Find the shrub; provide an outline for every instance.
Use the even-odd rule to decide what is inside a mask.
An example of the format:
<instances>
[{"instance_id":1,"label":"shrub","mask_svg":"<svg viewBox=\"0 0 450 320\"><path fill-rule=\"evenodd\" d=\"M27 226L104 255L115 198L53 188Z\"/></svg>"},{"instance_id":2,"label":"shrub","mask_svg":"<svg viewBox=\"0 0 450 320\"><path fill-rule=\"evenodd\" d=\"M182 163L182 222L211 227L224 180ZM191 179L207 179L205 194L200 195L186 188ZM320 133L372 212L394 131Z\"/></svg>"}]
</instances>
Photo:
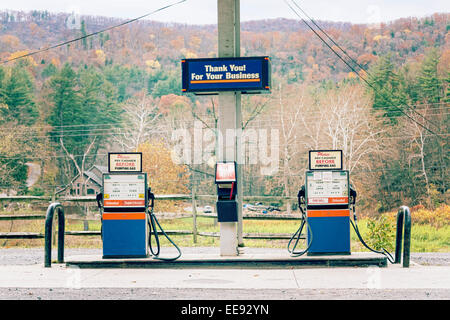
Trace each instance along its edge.
<instances>
[{"instance_id":1,"label":"shrub","mask_svg":"<svg viewBox=\"0 0 450 320\"><path fill-rule=\"evenodd\" d=\"M368 233L367 242L370 247L376 250L379 250L383 248L389 251L393 249L393 245L395 241L395 229L393 224L390 218L382 214L378 219L373 219L369 218L367 223Z\"/></svg>"},{"instance_id":2,"label":"shrub","mask_svg":"<svg viewBox=\"0 0 450 320\"><path fill-rule=\"evenodd\" d=\"M450 206L445 204L444 204L434 210L427 210L424 206L420 205L415 206L411 208L411 219L413 224L430 225L436 228L440 228L450 224ZM390 212L385 214L393 221L395 221L397 212Z\"/></svg>"}]
</instances>

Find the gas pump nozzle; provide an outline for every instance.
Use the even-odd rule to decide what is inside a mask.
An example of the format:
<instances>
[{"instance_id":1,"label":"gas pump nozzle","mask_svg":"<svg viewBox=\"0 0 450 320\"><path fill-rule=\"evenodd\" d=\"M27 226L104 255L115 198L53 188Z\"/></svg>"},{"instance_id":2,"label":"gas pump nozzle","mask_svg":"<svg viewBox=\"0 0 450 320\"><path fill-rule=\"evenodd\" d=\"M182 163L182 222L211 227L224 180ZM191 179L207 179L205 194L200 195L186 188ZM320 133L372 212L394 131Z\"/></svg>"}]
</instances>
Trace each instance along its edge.
<instances>
[{"instance_id":1,"label":"gas pump nozzle","mask_svg":"<svg viewBox=\"0 0 450 320\"><path fill-rule=\"evenodd\" d=\"M103 206L102 204L103 200L103 193L99 193L96 195L96 199L97 203L99 209L101 210Z\"/></svg>"},{"instance_id":2,"label":"gas pump nozzle","mask_svg":"<svg viewBox=\"0 0 450 320\"><path fill-rule=\"evenodd\" d=\"M150 207L152 211L154 208L154 203L155 197L153 193L151 191L151 187L148 187L148 191L147 193L148 197L148 201L151 200L149 207Z\"/></svg>"},{"instance_id":3,"label":"gas pump nozzle","mask_svg":"<svg viewBox=\"0 0 450 320\"><path fill-rule=\"evenodd\" d=\"M305 213L303 209L303 205L306 203L305 198L305 185L303 185L300 189L297 196L298 198L298 204L303 216L305 215Z\"/></svg>"},{"instance_id":4,"label":"gas pump nozzle","mask_svg":"<svg viewBox=\"0 0 450 320\"><path fill-rule=\"evenodd\" d=\"M356 221L357 217L356 219L355 207L357 194L356 190L353 186L352 184L349 185L350 193L350 200L349 202L352 207L354 220Z\"/></svg>"}]
</instances>

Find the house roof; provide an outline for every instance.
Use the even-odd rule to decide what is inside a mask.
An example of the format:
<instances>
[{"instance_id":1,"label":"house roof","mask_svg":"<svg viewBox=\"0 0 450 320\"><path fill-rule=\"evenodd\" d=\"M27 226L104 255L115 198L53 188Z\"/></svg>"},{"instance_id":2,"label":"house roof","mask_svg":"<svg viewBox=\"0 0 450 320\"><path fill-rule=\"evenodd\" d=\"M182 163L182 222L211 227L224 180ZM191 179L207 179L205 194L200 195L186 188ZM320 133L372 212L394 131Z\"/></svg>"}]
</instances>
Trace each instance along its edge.
<instances>
[{"instance_id":1,"label":"house roof","mask_svg":"<svg viewBox=\"0 0 450 320\"><path fill-rule=\"evenodd\" d=\"M86 176L96 183L100 186L102 186L102 179L103 178L99 177L91 171L87 171L85 172L84 173L85 177Z\"/></svg>"},{"instance_id":2,"label":"house roof","mask_svg":"<svg viewBox=\"0 0 450 320\"><path fill-rule=\"evenodd\" d=\"M86 176L100 187L102 186L102 178L101 174L100 176L95 174L92 169L94 168L98 169L101 173L106 173L108 172L108 168L107 166L93 165L92 167L84 172L85 177ZM79 177L79 173L72 179L71 183L67 185L63 188L57 191L56 193L58 193L62 192L72 185L73 181L74 181Z\"/></svg>"}]
</instances>

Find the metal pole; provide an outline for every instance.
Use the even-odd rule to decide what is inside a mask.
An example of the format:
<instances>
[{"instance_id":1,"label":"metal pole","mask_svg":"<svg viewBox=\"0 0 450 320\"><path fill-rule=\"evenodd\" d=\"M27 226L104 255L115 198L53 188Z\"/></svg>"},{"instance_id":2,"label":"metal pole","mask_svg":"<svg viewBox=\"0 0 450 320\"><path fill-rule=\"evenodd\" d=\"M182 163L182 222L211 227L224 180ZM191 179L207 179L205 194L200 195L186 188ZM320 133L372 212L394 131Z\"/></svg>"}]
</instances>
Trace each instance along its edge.
<instances>
[{"instance_id":1,"label":"metal pole","mask_svg":"<svg viewBox=\"0 0 450 320\"><path fill-rule=\"evenodd\" d=\"M403 258L403 267L409 267L410 263L410 257L411 237L411 218L410 211L408 207L404 206L403 208L404 214L404 221L405 225L404 234L404 239L403 243L404 247Z\"/></svg>"},{"instance_id":2,"label":"metal pole","mask_svg":"<svg viewBox=\"0 0 450 320\"><path fill-rule=\"evenodd\" d=\"M192 198L191 204L192 204L193 224L193 242L194 244L197 243L197 232L198 234L197 227L197 215L196 202L195 183L195 171L193 171L192 188L191 194Z\"/></svg>"},{"instance_id":3,"label":"metal pole","mask_svg":"<svg viewBox=\"0 0 450 320\"><path fill-rule=\"evenodd\" d=\"M397 216L396 236L395 255L395 259L394 263L398 265L401 261L402 243L403 234L404 211L402 206L398 211Z\"/></svg>"},{"instance_id":4,"label":"metal pole","mask_svg":"<svg viewBox=\"0 0 450 320\"><path fill-rule=\"evenodd\" d=\"M242 127L241 102L240 92L219 92L219 106L218 129L220 138L218 160L223 161L236 161L237 165L237 187L238 219L239 223L231 222L220 223L220 255L238 255L238 230L242 231L242 178L240 173L241 155L237 152L241 150L240 145L240 131ZM236 57L240 55L240 15L239 10L240 4L240 0L218 0L218 53L219 57ZM236 225L241 225L238 229Z\"/></svg>"}]
</instances>

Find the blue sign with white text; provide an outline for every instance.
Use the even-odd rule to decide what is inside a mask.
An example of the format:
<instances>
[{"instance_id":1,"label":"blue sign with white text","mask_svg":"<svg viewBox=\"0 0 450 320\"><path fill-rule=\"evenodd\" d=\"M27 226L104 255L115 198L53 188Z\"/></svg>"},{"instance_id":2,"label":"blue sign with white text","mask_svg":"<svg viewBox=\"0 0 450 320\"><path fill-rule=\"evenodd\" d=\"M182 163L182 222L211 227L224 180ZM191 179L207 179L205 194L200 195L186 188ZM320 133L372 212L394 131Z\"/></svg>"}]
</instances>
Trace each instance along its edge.
<instances>
[{"instance_id":1,"label":"blue sign with white text","mask_svg":"<svg viewBox=\"0 0 450 320\"><path fill-rule=\"evenodd\" d=\"M241 58L225 58L203 59L188 59L182 60L182 92L206 92L229 91L255 92L266 91L270 91L270 59L267 57L245 57Z\"/></svg>"}]
</instances>

